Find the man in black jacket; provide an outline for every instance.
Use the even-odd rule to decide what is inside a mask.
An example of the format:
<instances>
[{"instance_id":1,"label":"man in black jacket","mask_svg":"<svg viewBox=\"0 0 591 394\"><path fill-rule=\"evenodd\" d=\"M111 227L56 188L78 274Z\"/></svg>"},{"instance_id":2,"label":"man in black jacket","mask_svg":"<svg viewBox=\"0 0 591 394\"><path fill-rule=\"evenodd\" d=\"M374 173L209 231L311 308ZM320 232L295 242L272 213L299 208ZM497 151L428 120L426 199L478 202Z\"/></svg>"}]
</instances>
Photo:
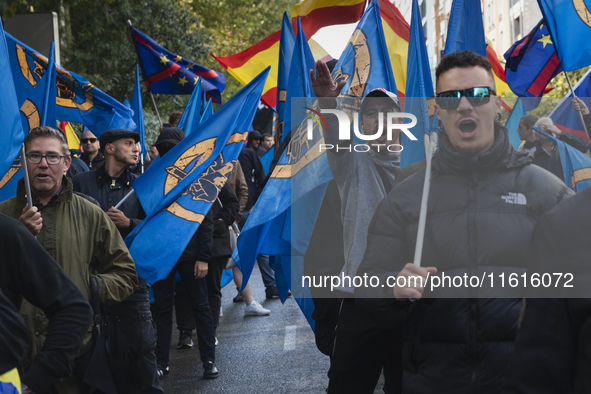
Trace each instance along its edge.
<instances>
[{"instance_id":1,"label":"man in black jacket","mask_svg":"<svg viewBox=\"0 0 591 394\"><path fill-rule=\"evenodd\" d=\"M42 310L49 319L49 326L42 349L35 358L30 369L21 377L24 389L23 393L45 393L50 390L52 382L59 378L72 375L72 362L90 323L92 314L90 306L80 291L51 257L25 227L16 221L0 214L0 239L2 244L0 262L0 293L4 295L0 309L11 307L19 308L23 297ZM11 319L0 318L0 376L15 367L21 367L28 344L28 336L20 315L16 312ZM7 300L10 304L4 305Z\"/></svg>"},{"instance_id":2,"label":"man in black jacket","mask_svg":"<svg viewBox=\"0 0 591 394\"><path fill-rule=\"evenodd\" d=\"M561 181L548 172L532 164L529 156L517 152L509 144L506 130L494 121L501 107L500 97L496 96L494 80L490 63L479 55L467 51L446 55L436 69L436 107L443 131L439 141L439 151L434 155L423 252L420 266L412 264L416 240L425 170L418 171L397 185L380 204L370 225L365 257L357 275L376 275L383 287L357 289L356 294L374 297L380 295L385 299L371 313L381 325L404 328L402 357L403 369L403 393L498 393L513 350L521 304L520 291L498 293L498 298L490 298L500 288L499 275L512 273L524 274L530 252L528 242L538 218L572 193ZM493 275L497 280L495 288L484 282L481 290L471 282L454 293L447 287L443 293L457 298L438 298L424 289L436 282L435 272L461 278L465 275Z\"/></svg>"},{"instance_id":3,"label":"man in black jacket","mask_svg":"<svg viewBox=\"0 0 591 394\"><path fill-rule=\"evenodd\" d=\"M137 143L140 139L139 133L122 129L109 129L100 136L100 145L105 159L104 164L95 171L85 172L73 178L74 190L95 198L101 207L117 227L123 239L146 217L136 194L132 194L118 208L114 208L132 189L132 183L138 177L128 168L136 163L139 152ZM149 284L138 276L138 286L133 294L120 303L107 307L107 312L112 322L116 324L129 346L130 354L116 354L121 366L113 368L116 381L121 392L163 393L159 383L155 352L156 344L156 331L153 324L148 295ZM126 360L132 360L131 364Z\"/></svg>"},{"instance_id":4,"label":"man in black jacket","mask_svg":"<svg viewBox=\"0 0 591 394\"><path fill-rule=\"evenodd\" d=\"M193 312L199 339L198 344L200 356L204 368L203 379L215 379L220 375L215 363L215 333L212 314L208 301L207 287L205 278L209 270L208 265L211 258L211 252L213 241L213 217L210 209L203 220L171 272L166 278L155 283L153 287L155 300L153 308L157 329L158 338L156 352L161 377L169 374L169 356L172 331L172 317L174 290L174 279L178 271L188 296ZM177 127L164 128L156 141L156 145L161 157L165 156L168 152L184 138L184 132Z\"/></svg>"}]
</instances>

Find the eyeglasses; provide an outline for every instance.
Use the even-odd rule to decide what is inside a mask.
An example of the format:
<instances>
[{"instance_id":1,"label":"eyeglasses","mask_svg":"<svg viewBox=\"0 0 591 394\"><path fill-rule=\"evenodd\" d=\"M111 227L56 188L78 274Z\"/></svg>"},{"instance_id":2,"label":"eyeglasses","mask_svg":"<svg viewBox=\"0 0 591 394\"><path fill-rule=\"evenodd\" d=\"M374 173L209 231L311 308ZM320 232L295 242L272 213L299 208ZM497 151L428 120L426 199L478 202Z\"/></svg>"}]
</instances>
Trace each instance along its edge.
<instances>
[{"instance_id":1,"label":"eyeglasses","mask_svg":"<svg viewBox=\"0 0 591 394\"><path fill-rule=\"evenodd\" d=\"M45 158L48 164L51 165L57 165L60 163L61 159L67 156L68 155L64 155L52 154L43 155L36 153L25 154L28 163L31 164L37 164L41 163L42 159Z\"/></svg>"},{"instance_id":2,"label":"eyeglasses","mask_svg":"<svg viewBox=\"0 0 591 394\"><path fill-rule=\"evenodd\" d=\"M436 94L436 103L443 109L455 109L458 107L462 97L466 97L469 103L473 106L479 106L489 103L491 94L496 95L495 90L489 87L475 87L462 90L451 90L439 93Z\"/></svg>"},{"instance_id":3,"label":"eyeglasses","mask_svg":"<svg viewBox=\"0 0 591 394\"><path fill-rule=\"evenodd\" d=\"M95 143L97 140L97 138L83 138L82 137L81 142L84 144L91 142L89 143Z\"/></svg>"}]
</instances>

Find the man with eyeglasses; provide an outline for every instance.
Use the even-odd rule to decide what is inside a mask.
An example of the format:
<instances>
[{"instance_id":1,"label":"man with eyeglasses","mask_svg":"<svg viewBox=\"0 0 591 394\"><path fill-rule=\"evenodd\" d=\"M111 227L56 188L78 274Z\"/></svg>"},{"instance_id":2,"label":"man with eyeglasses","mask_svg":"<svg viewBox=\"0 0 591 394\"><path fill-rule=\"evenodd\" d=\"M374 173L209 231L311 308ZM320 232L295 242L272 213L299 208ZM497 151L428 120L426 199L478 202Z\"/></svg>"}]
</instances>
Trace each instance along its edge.
<instances>
[{"instance_id":1,"label":"man with eyeglasses","mask_svg":"<svg viewBox=\"0 0 591 394\"><path fill-rule=\"evenodd\" d=\"M104 164L105 159L103 154L100 150L100 146L98 138L88 129L85 129L87 130L83 133L81 141L83 152L80 157L88 166L91 171L95 170Z\"/></svg>"},{"instance_id":2,"label":"man with eyeglasses","mask_svg":"<svg viewBox=\"0 0 591 394\"><path fill-rule=\"evenodd\" d=\"M30 183L33 206L29 210L23 178L18 183L16 196L0 203L0 212L21 222L33 235L83 293L87 300L91 299L90 282L91 276L95 278L98 285L98 297L101 304L108 305L120 302L133 292L138 281L134 263L115 225L99 207L73 191L72 183L65 175L71 161L68 145L63 133L52 128L44 126L32 129L24 140L27 174ZM90 360L92 345L92 330L90 326L74 362L74 378L56 383L56 392L73 392L73 387L85 387L81 384L87 364ZM33 359L42 347L48 327L43 312L24 301L20 311L25 317L30 333L35 333L31 345L29 359Z\"/></svg>"},{"instance_id":3,"label":"man with eyeglasses","mask_svg":"<svg viewBox=\"0 0 591 394\"><path fill-rule=\"evenodd\" d=\"M439 149L432 159L432 174L421 266L412 264L415 248L425 170L418 171L397 185L380 204L370 224L366 252L359 272L377 276L384 287L358 289L363 295L384 298L370 313L383 324L404 329L402 352L403 373L402 393L499 393L513 351L521 305L521 291L495 293L502 289L483 283L484 289L467 285L454 292L451 286L431 293L430 286L436 273L462 278L464 274L503 273L525 273L531 252L529 242L535 223L542 214L573 193L559 180L547 171L531 164L531 157L517 152L509 143L507 131L496 119L501 107L500 97L496 95L491 65L486 59L474 53L466 51L444 56L436 70L436 108L442 131L439 141ZM397 286L390 285L395 277Z\"/></svg>"}]
</instances>

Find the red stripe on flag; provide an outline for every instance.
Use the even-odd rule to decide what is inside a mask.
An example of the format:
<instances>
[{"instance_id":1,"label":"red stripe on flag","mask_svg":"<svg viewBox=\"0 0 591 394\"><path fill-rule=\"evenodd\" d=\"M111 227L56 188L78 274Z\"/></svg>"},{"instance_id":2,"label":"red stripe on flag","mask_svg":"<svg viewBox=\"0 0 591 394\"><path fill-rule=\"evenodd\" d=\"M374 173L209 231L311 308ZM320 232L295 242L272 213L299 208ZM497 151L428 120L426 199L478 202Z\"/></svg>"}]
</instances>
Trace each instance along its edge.
<instances>
[{"instance_id":1,"label":"red stripe on flag","mask_svg":"<svg viewBox=\"0 0 591 394\"><path fill-rule=\"evenodd\" d=\"M213 70L212 70L205 72L193 72L192 70L188 70L191 72L196 75L206 79L213 78L215 78L219 76L219 74Z\"/></svg>"},{"instance_id":2,"label":"red stripe on flag","mask_svg":"<svg viewBox=\"0 0 591 394\"><path fill-rule=\"evenodd\" d=\"M135 41L151 49L153 49L153 47L138 34L134 31L132 31Z\"/></svg>"},{"instance_id":3,"label":"red stripe on flag","mask_svg":"<svg viewBox=\"0 0 591 394\"><path fill-rule=\"evenodd\" d=\"M302 27L307 39L311 38L318 30L326 26L351 23L359 21L364 11L366 1L362 1L359 3L354 5L342 6L337 6L317 8L311 11L306 15L300 17ZM292 19L292 28L297 35L297 16Z\"/></svg>"},{"instance_id":4,"label":"red stripe on flag","mask_svg":"<svg viewBox=\"0 0 591 394\"><path fill-rule=\"evenodd\" d=\"M546 65L530 86L527 91L535 97L541 96L552 76L559 64L559 60L555 52Z\"/></svg>"},{"instance_id":5,"label":"red stripe on flag","mask_svg":"<svg viewBox=\"0 0 591 394\"><path fill-rule=\"evenodd\" d=\"M505 70L503 66L501 64L493 48L489 45L488 44L486 49L487 53L487 58L491 64L492 66L493 71L494 75L506 83L505 74Z\"/></svg>"},{"instance_id":6,"label":"red stripe on flag","mask_svg":"<svg viewBox=\"0 0 591 394\"><path fill-rule=\"evenodd\" d=\"M229 68L238 68L242 66L258 53L268 49L280 40L280 36L280 29L252 46L243 51L233 55L219 57L212 53L212 55L225 69Z\"/></svg>"},{"instance_id":7,"label":"red stripe on flag","mask_svg":"<svg viewBox=\"0 0 591 394\"><path fill-rule=\"evenodd\" d=\"M410 37L410 27L400 12L390 1L386 0L379 0L379 5L381 17L383 18L394 32L394 33L408 42Z\"/></svg>"},{"instance_id":8,"label":"red stripe on flag","mask_svg":"<svg viewBox=\"0 0 591 394\"><path fill-rule=\"evenodd\" d=\"M277 88L276 86L271 88L267 91L261 96L261 101L266 105L271 108L275 107L276 102L277 98Z\"/></svg>"},{"instance_id":9,"label":"red stripe on flag","mask_svg":"<svg viewBox=\"0 0 591 394\"><path fill-rule=\"evenodd\" d=\"M181 68L177 63L173 63L171 66L164 70L148 77L146 82L148 86L152 84L154 84L168 77L169 77L177 71L177 70Z\"/></svg>"},{"instance_id":10,"label":"red stripe on flag","mask_svg":"<svg viewBox=\"0 0 591 394\"><path fill-rule=\"evenodd\" d=\"M586 140L586 141L590 141L589 138L585 132L580 130L572 129L556 123L554 123L561 131L571 133L580 137Z\"/></svg>"}]
</instances>

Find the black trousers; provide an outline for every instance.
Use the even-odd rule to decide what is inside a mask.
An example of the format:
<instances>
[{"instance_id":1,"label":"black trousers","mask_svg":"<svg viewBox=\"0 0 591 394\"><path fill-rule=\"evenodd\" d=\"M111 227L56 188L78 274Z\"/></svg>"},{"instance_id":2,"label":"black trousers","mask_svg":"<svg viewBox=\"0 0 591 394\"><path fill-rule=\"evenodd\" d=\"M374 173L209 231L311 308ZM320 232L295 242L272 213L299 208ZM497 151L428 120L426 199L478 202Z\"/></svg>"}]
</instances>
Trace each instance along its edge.
<instances>
[{"instance_id":1,"label":"black trousers","mask_svg":"<svg viewBox=\"0 0 591 394\"><path fill-rule=\"evenodd\" d=\"M380 328L373 322L365 309L356 306L353 299L344 299L339 316L329 375L328 394L372 394L383 369L385 380L384 392L388 394L400 393L402 374L401 355L402 333L401 329L393 330L387 330Z\"/></svg>"}]
</instances>

